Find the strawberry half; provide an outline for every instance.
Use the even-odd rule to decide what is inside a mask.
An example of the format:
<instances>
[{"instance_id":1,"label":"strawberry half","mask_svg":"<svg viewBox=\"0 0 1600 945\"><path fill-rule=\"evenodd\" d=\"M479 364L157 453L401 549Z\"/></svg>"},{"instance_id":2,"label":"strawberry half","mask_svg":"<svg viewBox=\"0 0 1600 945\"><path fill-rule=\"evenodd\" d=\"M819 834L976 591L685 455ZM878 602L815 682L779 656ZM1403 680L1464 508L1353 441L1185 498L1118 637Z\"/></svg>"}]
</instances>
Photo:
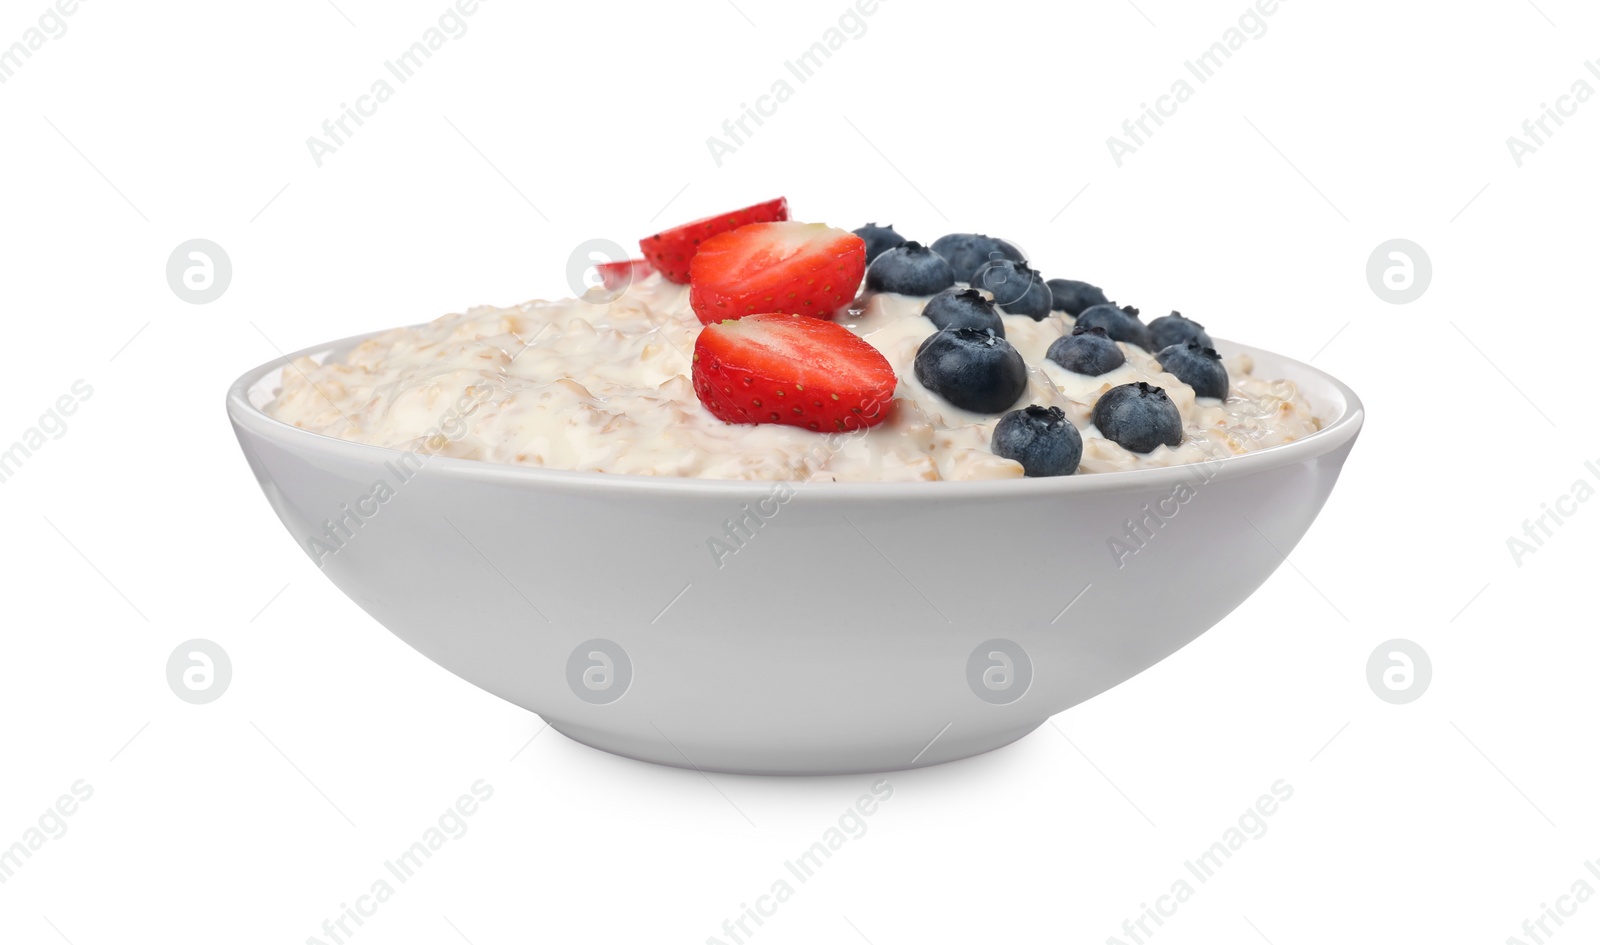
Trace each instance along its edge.
<instances>
[{"instance_id":1,"label":"strawberry half","mask_svg":"<svg viewBox=\"0 0 1600 945\"><path fill-rule=\"evenodd\" d=\"M636 259L602 263L595 266L606 290L625 289L635 281L643 279L656 270L646 259Z\"/></svg>"},{"instance_id":2,"label":"strawberry half","mask_svg":"<svg viewBox=\"0 0 1600 945\"><path fill-rule=\"evenodd\" d=\"M788 208L786 198L780 198L730 212L698 220L640 239L641 253L667 280L684 285L690 281L690 263L701 243L714 236L751 223L783 221L788 220Z\"/></svg>"},{"instance_id":3,"label":"strawberry half","mask_svg":"<svg viewBox=\"0 0 1600 945\"><path fill-rule=\"evenodd\" d=\"M897 381L892 365L876 348L843 326L830 321L780 313L765 313L709 325L697 337L692 369L693 385L702 404L714 415L727 423L746 424L776 423L803 427L815 431L846 431L875 426L888 418Z\"/></svg>"},{"instance_id":4,"label":"strawberry half","mask_svg":"<svg viewBox=\"0 0 1600 945\"><path fill-rule=\"evenodd\" d=\"M691 304L703 324L769 312L816 316L825 320L855 297L867 264L865 242L853 233L819 224L779 222L748 225L705 241L690 265Z\"/></svg>"}]
</instances>

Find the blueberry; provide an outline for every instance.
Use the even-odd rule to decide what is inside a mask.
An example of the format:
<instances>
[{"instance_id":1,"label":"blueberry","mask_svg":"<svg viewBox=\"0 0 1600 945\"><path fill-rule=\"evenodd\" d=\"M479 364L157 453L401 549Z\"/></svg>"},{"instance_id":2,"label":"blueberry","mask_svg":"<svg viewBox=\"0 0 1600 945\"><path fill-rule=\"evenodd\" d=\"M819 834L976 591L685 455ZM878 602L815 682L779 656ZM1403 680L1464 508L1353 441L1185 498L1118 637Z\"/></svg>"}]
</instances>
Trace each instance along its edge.
<instances>
[{"instance_id":1,"label":"blueberry","mask_svg":"<svg viewBox=\"0 0 1600 945\"><path fill-rule=\"evenodd\" d=\"M855 235L861 237L866 245L866 260L869 264L885 251L906 241L890 225L880 226L874 223L870 223L853 231Z\"/></svg>"},{"instance_id":2,"label":"blueberry","mask_svg":"<svg viewBox=\"0 0 1600 945\"><path fill-rule=\"evenodd\" d=\"M1176 344L1160 350L1155 356L1163 369L1194 389L1196 396L1226 399L1229 389L1229 378L1220 356L1215 349L1194 340Z\"/></svg>"},{"instance_id":3,"label":"blueberry","mask_svg":"<svg viewBox=\"0 0 1600 945\"><path fill-rule=\"evenodd\" d=\"M930 296L954 285L956 280L947 261L939 254L915 241L908 241L884 251L869 265L866 275L867 290L919 296Z\"/></svg>"},{"instance_id":4,"label":"blueberry","mask_svg":"<svg viewBox=\"0 0 1600 945\"><path fill-rule=\"evenodd\" d=\"M1201 324L1185 317L1175 310L1170 315L1158 317L1150 322L1148 327L1153 345L1156 351L1195 339L1205 346L1213 346L1213 342Z\"/></svg>"},{"instance_id":5,"label":"blueberry","mask_svg":"<svg viewBox=\"0 0 1600 945\"><path fill-rule=\"evenodd\" d=\"M1071 334L1059 338L1051 344L1046 354L1047 359L1074 373L1089 376L1099 376L1124 365L1127 360L1122 350L1101 327L1086 327L1080 324L1074 328Z\"/></svg>"},{"instance_id":6,"label":"blueberry","mask_svg":"<svg viewBox=\"0 0 1600 945\"><path fill-rule=\"evenodd\" d=\"M1026 315L1038 322L1050 314L1052 306L1052 296L1040 273L1028 267L1026 263L1007 259L999 259L984 264L973 276L972 287L988 290L994 296L996 304L1007 314Z\"/></svg>"},{"instance_id":7,"label":"blueberry","mask_svg":"<svg viewBox=\"0 0 1600 945\"><path fill-rule=\"evenodd\" d=\"M1021 355L1008 341L986 330L973 328L960 328L931 335L919 346L914 363L914 373L919 382L957 407L981 413L1000 413L1010 408L1023 393L1027 385L1027 368Z\"/></svg>"},{"instance_id":8,"label":"blueberry","mask_svg":"<svg viewBox=\"0 0 1600 945\"><path fill-rule=\"evenodd\" d=\"M1065 279L1052 279L1046 282L1052 293L1054 310L1063 311L1075 317L1091 306L1109 304L1109 300L1100 288L1085 282Z\"/></svg>"},{"instance_id":9,"label":"blueberry","mask_svg":"<svg viewBox=\"0 0 1600 945\"><path fill-rule=\"evenodd\" d=\"M1163 389L1141 381L1112 388L1104 393L1094 405L1092 416L1093 423L1103 436L1133 452L1147 454L1163 443L1174 448L1181 443L1183 434L1181 417L1178 409Z\"/></svg>"},{"instance_id":10,"label":"blueberry","mask_svg":"<svg viewBox=\"0 0 1600 945\"><path fill-rule=\"evenodd\" d=\"M1066 476L1075 473L1082 456L1082 438L1076 427L1067 420L1062 408L1032 405L1005 414L996 425L991 440L991 451L998 456L1021 463L1026 477Z\"/></svg>"},{"instance_id":11,"label":"blueberry","mask_svg":"<svg viewBox=\"0 0 1600 945\"><path fill-rule=\"evenodd\" d=\"M958 233L941 237L933 243L932 249L949 261L957 281L971 283L973 275L986 263L999 259L1007 259L1018 262L1024 261L1023 255L1019 249L1006 241L980 234Z\"/></svg>"},{"instance_id":12,"label":"blueberry","mask_svg":"<svg viewBox=\"0 0 1600 945\"><path fill-rule=\"evenodd\" d=\"M1139 310L1131 306L1119 307L1112 304L1090 306L1077 317L1076 324L1088 327L1102 327L1113 340L1127 342L1149 351L1154 349L1148 327L1138 320Z\"/></svg>"},{"instance_id":13,"label":"blueberry","mask_svg":"<svg viewBox=\"0 0 1600 945\"><path fill-rule=\"evenodd\" d=\"M1003 320L992 303L976 290L950 288L936 295L927 302L921 313L943 331L966 327L990 330L1001 338L1005 337Z\"/></svg>"}]
</instances>

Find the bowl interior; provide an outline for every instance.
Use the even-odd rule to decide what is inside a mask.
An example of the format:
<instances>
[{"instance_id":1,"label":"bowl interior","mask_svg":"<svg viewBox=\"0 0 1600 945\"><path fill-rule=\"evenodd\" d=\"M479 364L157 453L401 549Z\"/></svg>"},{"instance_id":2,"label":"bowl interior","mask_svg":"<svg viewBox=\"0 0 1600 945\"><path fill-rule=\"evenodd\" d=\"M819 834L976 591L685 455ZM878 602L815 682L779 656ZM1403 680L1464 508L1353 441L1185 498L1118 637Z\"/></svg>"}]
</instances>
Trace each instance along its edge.
<instances>
[{"instance_id":1,"label":"bowl interior","mask_svg":"<svg viewBox=\"0 0 1600 945\"><path fill-rule=\"evenodd\" d=\"M1256 376L1294 381L1323 425L1321 429L1305 439L1223 459L1216 465L1230 476L1335 450L1357 434L1363 420L1363 409L1356 393L1336 378L1308 364L1270 351L1218 338L1214 343L1222 355L1248 354L1254 359ZM265 406L273 399L282 374L292 360L306 355L321 363L330 357L339 357L386 329L308 347L258 366L237 379L228 393L228 409L234 421L276 438L312 438L328 450L400 455L400 450L361 444L299 429L265 414ZM436 456L431 463L444 474L480 480L523 480L577 488L643 488L690 491L768 491L769 485L750 481L646 476L569 471ZM937 488L1003 494L1009 489L1026 488L1081 492L1143 487L1182 476L1184 465L1045 479L988 480L939 482ZM884 498L890 492L916 493L929 487L926 483L829 482L824 485L834 496Z\"/></svg>"}]
</instances>

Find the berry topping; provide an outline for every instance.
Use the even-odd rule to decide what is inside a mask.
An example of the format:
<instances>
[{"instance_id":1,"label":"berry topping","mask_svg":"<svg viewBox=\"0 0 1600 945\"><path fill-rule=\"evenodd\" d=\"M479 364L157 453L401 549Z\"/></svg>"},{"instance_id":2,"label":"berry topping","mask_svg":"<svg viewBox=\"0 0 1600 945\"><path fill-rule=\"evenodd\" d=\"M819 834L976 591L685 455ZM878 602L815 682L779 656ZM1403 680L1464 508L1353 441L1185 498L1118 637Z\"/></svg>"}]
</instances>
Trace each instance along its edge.
<instances>
[{"instance_id":1,"label":"berry topping","mask_svg":"<svg viewBox=\"0 0 1600 945\"><path fill-rule=\"evenodd\" d=\"M778 313L766 313L707 325L696 340L692 372L693 386L700 401L717 419L736 424L786 424L817 431L849 431L874 426L888 418L897 381L892 367L880 352L848 329L830 321Z\"/></svg>"},{"instance_id":2,"label":"berry topping","mask_svg":"<svg viewBox=\"0 0 1600 945\"><path fill-rule=\"evenodd\" d=\"M988 262L1004 259L1020 262L1025 261L1021 250L1006 241L980 234L968 233L957 233L941 237L933 243L932 250L950 262L956 281L972 283L974 274Z\"/></svg>"},{"instance_id":3,"label":"berry topping","mask_svg":"<svg viewBox=\"0 0 1600 945\"><path fill-rule=\"evenodd\" d=\"M635 281L641 280L656 271L650 263L642 258L597 264L596 269L602 281L603 287L608 290L625 290Z\"/></svg>"},{"instance_id":4,"label":"berry topping","mask_svg":"<svg viewBox=\"0 0 1600 945\"><path fill-rule=\"evenodd\" d=\"M1131 306L1118 307L1112 304L1090 306L1077 317L1076 325L1104 328L1106 332L1113 340L1127 342L1149 351L1153 349L1148 327L1139 320L1139 310Z\"/></svg>"},{"instance_id":5,"label":"berry topping","mask_svg":"<svg viewBox=\"0 0 1600 945\"><path fill-rule=\"evenodd\" d=\"M1078 324L1070 334L1059 338L1051 344L1046 354L1046 358L1071 372L1087 376L1099 376L1122 366L1126 361L1125 354L1101 327L1088 327Z\"/></svg>"},{"instance_id":6,"label":"berry topping","mask_svg":"<svg viewBox=\"0 0 1600 945\"><path fill-rule=\"evenodd\" d=\"M914 375L923 385L955 406L975 412L992 414L1007 411L1021 396L1027 387L1027 368L1021 355L1008 341L986 330L973 328L960 328L931 335L919 346L914 362Z\"/></svg>"},{"instance_id":7,"label":"berry topping","mask_svg":"<svg viewBox=\"0 0 1600 945\"><path fill-rule=\"evenodd\" d=\"M1066 279L1052 279L1046 282L1052 293L1054 310L1062 311L1075 317L1079 315L1086 309L1096 305L1109 304L1109 300L1100 288L1089 283Z\"/></svg>"},{"instance_id":8,"label":"berry topping","mask_svg":"<svg viewBox=\"0 0 1600 945\"><path fill-rule=\"evenodd\" d=\"M859 236L821 224L779 222L751 224L704 241L690 266L690 303L703 324L760 313L784 313L828 318L854 298L865 270L865 244Z\"/></svg>"},{"instance_id":9,"label":"berry topping","mask_svg":"<svg viewBox=\"0 0 1600 945\"><path fill-rule=\"evenodd\" d=\"M1175 344L1159 351L1155 356L1163 369L1194 389L1196 396L1226 399L1229 391L1229 378L1218 351L1193 339L1182 344Z\"/></svg>"},{"instance_id":10,"label":"berry topping","mask_svg":"<svg viewBox=\"0 0 1600 945\"><path fill-rule=\"evenodd\" d=\"M1052 307L1052 296L1040 273L1028 267L1026 263L1002 258L984 264L972 277L972 286L989 291L1000 309L1008 314L1025 315L1039 321L1049 315Z\"/></svg>"},{"instance_id":11,"label":"berry topping","mask_svg":"<svg viewBox=\"0 0 1600 945\"><path fill-rule=\"evenodd\" d=\"M1213 346L1212 340L1204 330L1204 326L1174 311L1170 315L1158 317L1150 322L1148 327L1153 345L1156 351L1192 340L1198 341L1205 346Z\"/></svg>"},{"instance_id":12,"label":"berry topping","mask_svg":"<svg viewBox=\"0 0 1600 945\"><path fill-rule=\"evenodd\" d=\"M870 291L889 292L918 296L930 296L952 286L956 281L948 262L939 254L915 241L907 241L885 251L874 260L867 270L866 286Z\"/></svg>"},{"instance_id":13,"label":"berry topping","mask_svg":"<svg viewBox=\"0 0 1600 945\"><path fill-rule=\"evenodd\" d=\"M993 303L976 290L950 288L932 297L923 308L922 314L941 330L953 330L959 328L987 329L1002 338L1006 337L1003 322Z\"/></svg>"},{"instance_id":14,"label":"berry topping","mask_svg":"<svg viewBox=\"0 0 1600 945\"><path fill-rule=\"evenodd\" d=\"M1026 477L1066 476L1075 472L1081 459L1083 446L1081 436L1075 426L1067 420L1061 408L1030 405L1005 414L996 425L991 440L991 451L997 455L1021 463Z\"/></svg>"},{"instance_id":15,"label":"berry topping","mask_svg":"<svg viewBox=\"0 0 1600 945\"><path fill-rule=\"evenodd\" d=\"M892 224L880 226L874 223L870 223L853 231L858 236L862 238L866 245L866 257L869 264L885 251L905 242L904 238L894 230Z\"/></svg>"},{"instance_id":16,"label":"berry topping","mask_svg":"<svg viewBox=\"0 0 1600 945\"><path fill-rule=\"evenodd\" d=\"M690 281L690 263L700 245L709 238L751 223L785 221L789 219L786 199L781 197L774 200L715 216L705 218L667 230L640 240L641 254L670 281L684 285Z\"/></svg>"},{"instance_id":17,"label":"berry topping","mask_svg":"<svg viewBox=\"0 0 1600 945\"><path fill-rule=\"evenodd\" d=\"M1162 444L1176 448L1182 441L1182 420L1179 410L1163 389L1141 381L1112 388L1104 393L1093 406L1092 421L1102 436L1135 453L1147 454Z\"/></svg>"}]
</instances>

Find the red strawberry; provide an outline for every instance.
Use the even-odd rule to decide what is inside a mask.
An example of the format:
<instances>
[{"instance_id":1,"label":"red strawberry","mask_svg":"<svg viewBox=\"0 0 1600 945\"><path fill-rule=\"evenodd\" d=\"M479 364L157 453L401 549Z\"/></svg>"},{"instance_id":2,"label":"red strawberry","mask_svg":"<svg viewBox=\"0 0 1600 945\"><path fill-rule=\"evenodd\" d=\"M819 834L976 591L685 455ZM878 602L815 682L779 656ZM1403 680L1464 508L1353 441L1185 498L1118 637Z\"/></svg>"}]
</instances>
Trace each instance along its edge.
<instances>
[{"instance_id":1,"label":"red strawberry","mask_svg":"<svg viewBox=\"0 0 1600 945\"><path fill-rule=\"evenodd\" d=\"M781 197L774 200L682 225L639 240L642 254L667 280L680 284L688 284L690 262L702 242L711 237L751 223L784 221L788 219L787 199Z\"/></svg>"},{"instance_id":2,"label":"red strawberry","mask_svg":"<svg viewBox=\"0 0 1600 945\"><path fill-rule=\"evenodd\" d=\"M866 266L865 242L857 235L821 224L779 222L748 225L704 241L690 266L691 304L702 323L772 312L815 316L826 319L856 296Z\"/></svg>"},{"instance_id":3,"label":"red strawberry","mask_svg":"<svg viewBox=\"0 0 1600 945\"><path fill-rule=\"evenodd\" d=\"M816 431L845 431L875 426L888 418L897 381L893 368L877 349L842 325L825 320L780 313L765 313L708 325L697 338L692 371L693 384L701 403L721 421L739 424L773 423L799 426Z\"/></svg>"},{"instance_id":4,"label":"red strawberry","mask_svg":"<svg viewBox=\"0 0 1600 945\"><path fill-rule=\"evenodd\" d=\"M606 290L626 289L632 282L643 279L655 271L649 262L643 259L599 263L596 268Z\"/></svg>"}]
</instances>

